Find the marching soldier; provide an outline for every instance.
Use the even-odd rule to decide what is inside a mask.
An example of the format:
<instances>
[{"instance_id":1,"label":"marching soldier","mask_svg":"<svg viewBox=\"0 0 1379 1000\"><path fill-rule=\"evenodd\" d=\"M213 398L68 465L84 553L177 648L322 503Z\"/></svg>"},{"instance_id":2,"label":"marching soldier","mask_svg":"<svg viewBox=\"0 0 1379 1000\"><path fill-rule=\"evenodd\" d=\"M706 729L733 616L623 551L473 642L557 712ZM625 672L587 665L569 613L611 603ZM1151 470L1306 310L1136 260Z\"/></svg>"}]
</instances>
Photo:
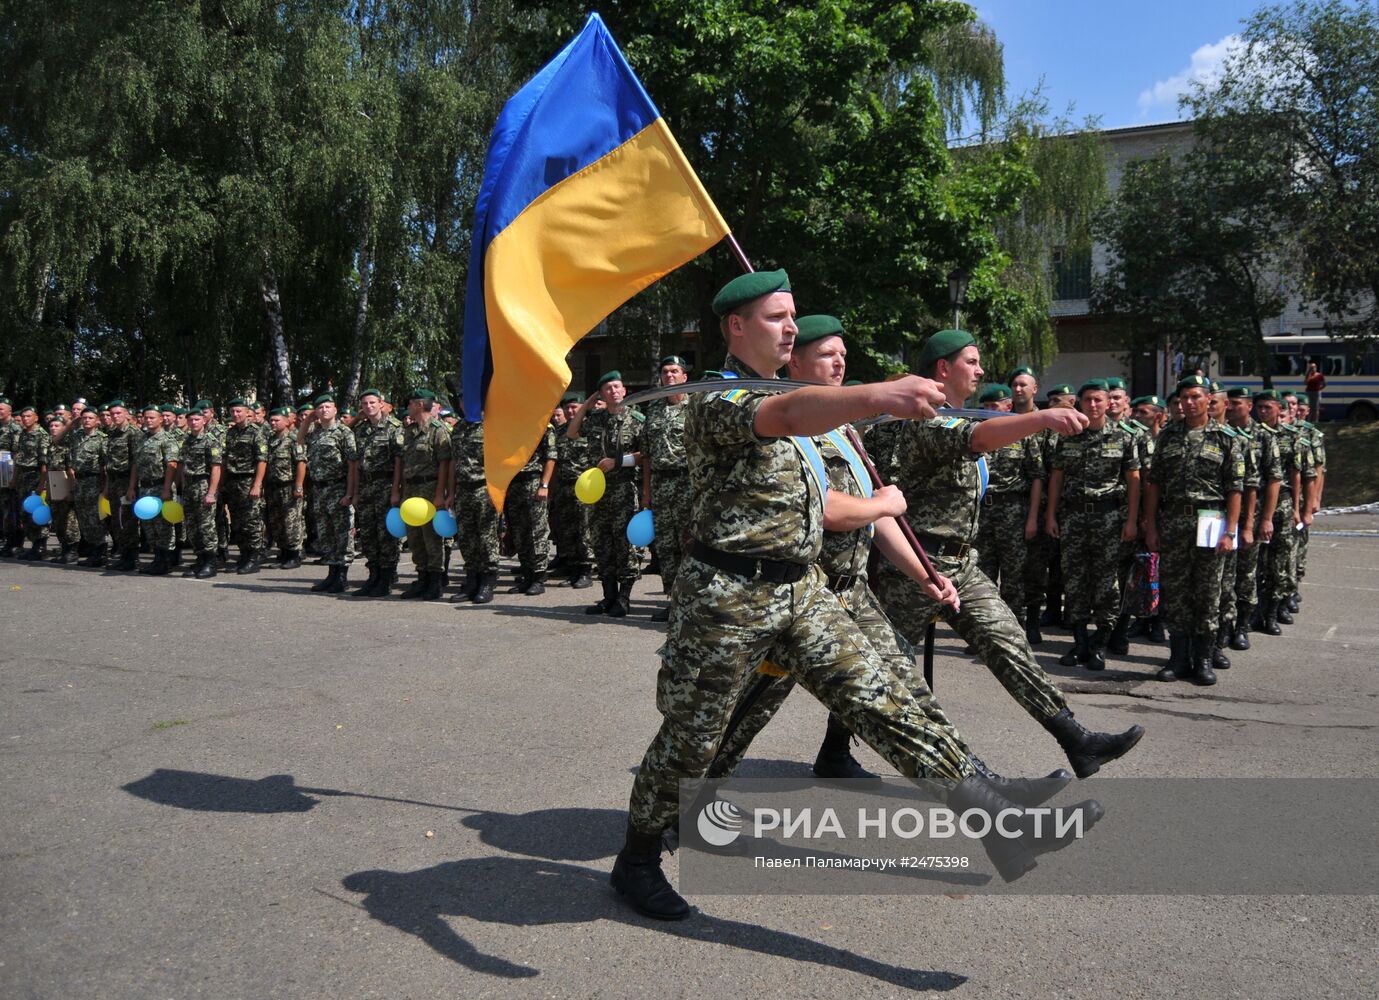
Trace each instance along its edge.
<instances>
[{"instance_id":1,"label":"marching soldier","mask_svg":"<svg viewBox=\"0 0 1379 1000\"><path fill-rule=\"evenodd\" d=\"M37 411L30 405L19 410L19 432L11 434L12 454L15 468L14 475L15 491L20 503L31 494L38 494L45 490L49 462L50 444L49 433L39 424ZM20 507L19 524L24 537L30 541L30 548L19 553L18 559L32 561L41 559L46 547L46 527L35 522L32 515Z\"/></svg>"},{"instance_id":2,"label":"marching soldier","mask_svg":"<svg viewBox=\"0 0 1379 1000\"><path fill-rule=\"evenodd\" d=\"M69 443L68 452L68 467L74 479L74 504L79 531L86 550L81 566L92 568L104 565L106 551L105 534L100 507L104 486L106 459L106 435L100 428L100 415L97 409L90 408L82 410L81 425Z\"/></svg>"},{"instance_id":3,"label":"marching soldier","mask_svg":"<svg viewBox=\"0 0 1379 1000\"><path fill-rule=\"evenodd\" d=\"M643 428L646 451L643 462L642 505L653 511L655 533L653 542L659 564L665 593L670 594L682 555L682 536L688 525L692 498L684 449L684 422L687 411L685 394L666 398L650 410ZM660 361L660 381L662 385L676 385L688 381L688 362L683 358L672 355ZM666 608L653 614L652 621L668 621L670 611Z\"/></svg>"},{"instance_id":4,"label":"marching soldier","mask_svg":"<svg viewBox=\"0 0 1379 1000\"><path fill-rule=\"evenodd\" d=\"M188 526L188 543L196 558L182 576L208 580L217 573L217 556L216 511L218 503L223 453L219 438L207 430L205 410L210 405L204 400L199 400L187 411L188 431L181 444L179 455L179 471L182 478L185 521Z\"/></svg>"},{"instance_id":5,"label":"marching soldier","mask_svg":"<svg viewBox=\"0 0 1379 1000\"><path fill-rule=\"evenodd\" d=\"M172 499L172 483L176 473L179 450L175 439L163 430L161 410L157 404L149 404L143 411L145 435L138 445L135 458L137 472L138 498L154 497L165 503ZM160 515L144 522L145 535L154 558L149 565L140 569L141 573L158 576L166 575L172 570L171 559L174 542L172 524Z\"/></svg>"},{"instance_id":6,"label":"marching soldier","mask_svg":"<svg viewBox=\"0 0 1379 1000\"><path fill-rule=\"evenodd\" d=\"M548 515L550 488L557 458L554 428L548 424L529 459L513 478L507 492L504 511L519 561L519 569L511 592L536 596L544 592L549 558L550 539Z\"/></svg>"},{"instance_id":7,"label":"marching soldier","mask_svg":"<svg viewBox=\"0 0 1379 1000\"><path fill-rule=\"evenodd\" d=\"M452 599L483 605L492 601L497 580L500 554L499 516L488 493L484 463L484 438L482 421L460 420L451 439L451 451L454 482L455 512L458 527L457 540L466 570L461 592Z\"/></svg>"},{"instance_id":8,"label":"marching soldier","mask_svg":"<svg viewBox=\"0 0 1379 1000\"><path fill-rule=\"evenodd\" d=\"M357 446L352 430L337 421L334 392L324 392L316 397L314 408L299 430L297 441L305 446L308 472L311 480L317 526L320 533L319 548L328 570L327 577L310 587L313 592L337 594L344 591L351 559L351 507L356 496L358 477Z\"/></svg>"},{"instance_id":9,"label":"marching soldier","mask_svg":"<svg viewBox=\"0 0 1379 1000\"><path fill-rule=\"evenodd\" d=\"M563 571L568 574L572 589L583 589L592 585L591 572L593 561L589 506L579 501L574 492L576 480L591 464L589 457L589 440L585 437L572 438L564 430L557 435L557 461L552 498L552 515L557 551L562 559ZM566 392L560 401L567 431L584 398L579 392Z\"/></svg>"},{"instance_id":10,"label":"marching soldier","mask_svg":"<svg viewBox=\"0 0 1379 1000\"><path fill-rule=\"evenodd\" d=\"M70 450L77 434L59 416L49 424L50 447L49 470L47 481L52 530L59 540L60 550L51 557L51 562L65 564L76 563L79 557L80 532L75 513L74 479L70 471ZM63 489L54 487L55 474L62 482L66 494L60 499L55 495Z\"/></svg>"},{"instance_id":11,"label":"marching soldier","mask_svg":"<svg viewBox=\"0 0 1379 1000\"><path fill-rule=\"evenodd\" d=\"M388 597L396 580L401 549L399 540L388 531L386 521L395 486L402 479L403 423L383 410L384 393L371 387L360 394L360 416L353 425L359 456L359 493L355 508L360 547L366 560L368 579L353 595L360 597Z\"/></svg>"},{"instance_id":12,"label":"marching soldier","mask_svg":"<svg viewBox=\"0 0 1379 1000\"><path fill-rule=\"evenodd\" d=\"M245 575L259 572L264 533L262 492L268 454L263 428L252 419L253 411L243 398L235 398L229 404L231 423L222 437L223 460L222 498L229 509L234 539L239 551L236 573Z\"/></svg>"},{"instance_id":13,"label":"marching soldier","mask_svg":"<svg viewBox=\"0 0 1379 1000\"><path fill-rule=\"evenodd\" d=\"M265 510L269 545L276 544L279 549L278 567L285 570L299 568L301 563L302 527L301 511L303 502L306 471L305 449L290 430L292 411L289 407L277 407L268 412L269 435L266 442L267 458L265 477Z\"/></svg>"},{"instance_id":14,"label":"marching soldier","mask_svg":"<svg viewBox=\"0 0 1379 1000\"><path fill-rule=\"evenodd\" d=\"M448 505L452 478L450 434L443 423L434 416L437 405L435 394L431 390L418 388L411 391L407 400L409 422L404 426L400 479L395 480L391 497L392 505L397 506L409 498L420 497L431 501L438 511ZM435 600L441 596L444 559L442 540L430 523L406 528L408 544L418 578L399 596L403 599Z\"/></svg>"}]
</instances>

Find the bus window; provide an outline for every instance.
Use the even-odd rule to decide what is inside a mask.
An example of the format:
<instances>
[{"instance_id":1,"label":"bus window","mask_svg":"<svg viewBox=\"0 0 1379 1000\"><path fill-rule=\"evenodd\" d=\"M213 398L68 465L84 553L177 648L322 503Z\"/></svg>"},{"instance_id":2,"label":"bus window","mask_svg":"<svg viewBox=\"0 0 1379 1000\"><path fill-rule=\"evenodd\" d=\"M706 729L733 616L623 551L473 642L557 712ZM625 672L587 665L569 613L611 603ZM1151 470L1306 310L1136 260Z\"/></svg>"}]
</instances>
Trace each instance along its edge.
<instances>
[{"instance_id":1,"label":"bus window","mask_svg":"<svg viewBox=\"0 0 1379 1000\"><path fill-rule=\"evenodd\" d=\"M1271 356L1271 374L1275 377L1284 377L1297 374L1294 370L1294 363L1297 357L1276 353Z\"/></svg>"}]
</instances>

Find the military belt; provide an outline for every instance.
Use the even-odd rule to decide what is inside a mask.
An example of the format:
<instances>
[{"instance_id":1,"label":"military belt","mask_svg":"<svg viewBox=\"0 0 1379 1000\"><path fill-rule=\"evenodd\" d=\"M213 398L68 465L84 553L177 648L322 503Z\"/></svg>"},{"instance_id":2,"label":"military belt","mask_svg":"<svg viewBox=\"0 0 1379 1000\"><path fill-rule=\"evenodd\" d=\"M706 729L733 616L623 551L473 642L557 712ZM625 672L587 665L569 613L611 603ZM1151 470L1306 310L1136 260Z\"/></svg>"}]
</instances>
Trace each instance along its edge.
<instances>
[{"instance_id":1,"label":"military belt","mask_svg":"<svg viewBox=\"0 0 1379 1000\"><path fill-rule=\"evenodd\" d=\"M342 476L337 478L328 480L314 479L312 480L313 484L319 486L330 485L334 485L347 482L347 476Z\"/></svg>"},{"instance_id":2,"label":"military belt","mask_svg":"<svg viewBox=\"0 0 1379 1000\"><path fill-rule=\"evenodd\" d=\"M76 478L83 479L100 478L103 474L99 472L92 473L88 472L76 472Z\"/></svg>"},{"instance_id":3,"label":"military belt","mask_svg":"<svg viewBox=\"0 0 1379 1000\"><path fill-rule=\"evenodd\" d=\"M829 577L827 583L829 590L837 594L843 594L849 592L858 581L863 577L859 575L836 575Z\"/></svg>"},{"instance_id":4,"label":"military belt","mask_svg":"<svg viewBox=\"0 0 1379 1000\"><path fill-rule=\"evenodd\" d=\"M361 468L360 473L362 482L369 483L386 480L391 480L393 474L391 469L384 471L374 472L370 472Z\"/></svg>"},{"instance_id":5,"label":"military belt","mask_svg":"<svg viewBox=\"0 0 1379 1000\"><path fill-rule=\"evenodd\" d=\"M437 473L433 472L419 477L407 477L404 481L409 484L434 483L437 477Z\"/></svg>"},{"instance_id":6,"label":"military belt","mask_svg":"<svg viewBox=\"0 0 1379 1000\"><path fill-rule=\"evenodd\" d=\"M748 557L722 551L695 540L691 547L691 555L701 562L718 569L752 580L759 578L773 583L786 584L797 582L808 572L809 565Z\"/></svg>"},{"instance_id":7,"label":"military belt","mask_svg":"<svg viewBox=\"0 0 1379 1000\"><path fill-rule=\"evenodd\" d=\"M1121 500L1117 496L1091 499L1080 499L1065 501L1067 508L1070 512L1083 513L1105 513L1119 510L1121 506Z\"/></svg>"},{"instance_id":8,"label":"military belt","mask_svg":"<svg viewBox=\"0 0 1379 1000\"><path fill-rule=\"evenodd\" d=\"M966 556L971 547L969 543L948 539L943 539L933 535L917 534L919 542L930 556L959 560Z\"/></svg>"},{"instance_id":9,"label":"military belt","mask_svg":"<svg viewBox=\"0 0 1379 1000\"><path fill-rule=\"evenodd\" d=\"M241 472L237 472L226 470L224 474L229 478L243 478L255 476L255 471Z\"/></svg>"},{"instance_id":10,"label":"military belt","mask_svg":"<svg viewBox=\"0 0 1379 1000\"><path fill-rule=\"evenodd\" d=\"M183 479L190 481L196 481L209 480L211 474L207 473L185 473Z\"/></svg>"},{"instance_id":11,"label":"military belt","mask_svg":"<svg viewBox=\"0 0 1379 1000\"><path fill-rule=\"evenodd\" d=\"M1015 500L1028 501L1029 492L1023 492L1018 490L995 493L988 491L982 498L982 505L988 507L994 506L998 503L1010 502Z\"/></svg>"}]
</instances>

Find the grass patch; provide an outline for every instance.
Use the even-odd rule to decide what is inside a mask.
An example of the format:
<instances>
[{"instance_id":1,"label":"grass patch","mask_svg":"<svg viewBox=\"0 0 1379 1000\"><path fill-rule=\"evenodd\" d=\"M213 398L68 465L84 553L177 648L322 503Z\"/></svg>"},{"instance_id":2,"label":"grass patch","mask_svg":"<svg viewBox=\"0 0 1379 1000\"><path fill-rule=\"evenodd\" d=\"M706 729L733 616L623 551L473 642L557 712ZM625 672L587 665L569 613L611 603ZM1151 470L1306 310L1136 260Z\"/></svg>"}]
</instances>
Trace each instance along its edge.
<instances>
[{"instance_id":1,"label":"grass patch","mask_svg":"<svg viewBox=\"0 0 1379 1000\"><path fill-rule=\"evenodd\" d=\"M156 722L152 725L152 730L157 731L165 730L189 724L189 720L181 719L175 719Z\"/></svg>"},{"instance_id":2,"label":"grass patch","mask_svg":"<svg viewBox=\"0 0 1379 1000\"><path fill-rule=\"evenodd\" d=\"M1327 482L1322 501L1324 507L1339 507L1359 505L1379 501L1379 421L1367 422L1330 422L1323 424L1327 456Z\"/></svg>"}]
</instances>

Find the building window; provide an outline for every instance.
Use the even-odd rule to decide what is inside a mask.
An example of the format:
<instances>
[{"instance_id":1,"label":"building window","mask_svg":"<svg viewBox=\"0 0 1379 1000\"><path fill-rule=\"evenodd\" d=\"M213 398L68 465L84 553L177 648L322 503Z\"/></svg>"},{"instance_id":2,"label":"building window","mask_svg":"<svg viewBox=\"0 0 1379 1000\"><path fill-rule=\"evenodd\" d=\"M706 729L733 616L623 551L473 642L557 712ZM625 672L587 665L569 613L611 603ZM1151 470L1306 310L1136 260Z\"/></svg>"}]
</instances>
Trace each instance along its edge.
<instances>
[{"instance_id":1,"label":"building window","mask_svg":"<svg viewBox=\"0 0 1379 1000\"><path fill-rule=\"evenodd\" d=\"M1091 291L1091 250L1070 250L1060 246L1053 251L1053 299L1058 300L1089 299Z\"/></svg>"}]
</instances>

